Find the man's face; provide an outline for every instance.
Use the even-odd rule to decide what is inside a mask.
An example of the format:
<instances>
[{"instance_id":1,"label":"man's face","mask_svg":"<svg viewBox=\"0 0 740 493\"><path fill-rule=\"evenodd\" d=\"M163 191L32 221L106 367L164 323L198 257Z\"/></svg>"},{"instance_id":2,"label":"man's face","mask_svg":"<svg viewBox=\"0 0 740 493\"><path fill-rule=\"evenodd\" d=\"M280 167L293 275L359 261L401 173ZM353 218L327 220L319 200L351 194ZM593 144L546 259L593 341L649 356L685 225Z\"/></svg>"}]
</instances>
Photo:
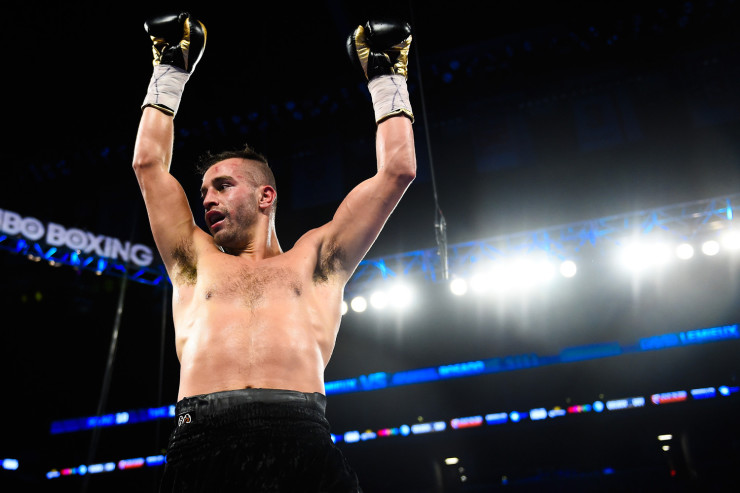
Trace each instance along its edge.
<instances>
[{"instance_id":1,"label":"man's face","mask_svg":"<svg viewBox=\"0 0 740 493\"><path fill-rule=\"evenodd\" d=\"M257 192L257 188L247 170L248 163L241 159L233 158L214 164L204 175L201 190L201 195L205 212L205 223L219 246L231 248L245 248L251 234L252 225L256 223L259 212Z\"/></svg>"}]
</instances>

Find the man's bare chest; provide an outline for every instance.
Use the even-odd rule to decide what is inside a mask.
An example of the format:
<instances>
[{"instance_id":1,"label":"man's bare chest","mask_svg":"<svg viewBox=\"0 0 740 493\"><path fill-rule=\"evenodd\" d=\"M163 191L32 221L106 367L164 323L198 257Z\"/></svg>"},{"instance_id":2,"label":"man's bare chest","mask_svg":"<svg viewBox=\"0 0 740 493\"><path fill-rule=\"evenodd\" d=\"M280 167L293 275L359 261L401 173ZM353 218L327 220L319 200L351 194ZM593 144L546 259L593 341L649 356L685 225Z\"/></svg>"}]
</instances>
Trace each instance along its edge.
<instances>
[{"instance_id":1,"label":"man's bare chest","mask_svg":"<svg viewBox=\"0 0 740 493\"><path fill-rule=\"evenodd\" d=\"M299 299L305 294L306 289L310 288L311 277L296 266L275 264L261 265L240 265L239 263L223 262L216 265L204 266L199 269L199 276L193 288L194 302L234 302L247 307L256 307L277 302L283 303Z\"/></svg>"}]
</instances>

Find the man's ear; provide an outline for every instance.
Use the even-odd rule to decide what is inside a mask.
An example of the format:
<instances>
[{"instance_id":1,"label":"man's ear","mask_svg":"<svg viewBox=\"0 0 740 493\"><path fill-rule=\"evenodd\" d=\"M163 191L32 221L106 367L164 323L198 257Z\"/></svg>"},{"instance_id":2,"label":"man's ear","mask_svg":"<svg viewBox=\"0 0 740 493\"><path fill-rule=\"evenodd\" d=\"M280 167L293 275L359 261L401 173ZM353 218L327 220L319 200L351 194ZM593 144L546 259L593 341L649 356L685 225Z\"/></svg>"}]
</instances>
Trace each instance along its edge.
<instances>
[{"instance_id":1,"label":"man's ear","mask_svg":"<svg viewBox=\"0 0 740 493\"><path fill-rule=\"evenodd\" d=\"M272 187L268 185L264 185L259 188L260 192L259 201L259 206L261 210L266 210L275 202L277 198L277 194L276 190Z\"/></svg>"}]
</instances>

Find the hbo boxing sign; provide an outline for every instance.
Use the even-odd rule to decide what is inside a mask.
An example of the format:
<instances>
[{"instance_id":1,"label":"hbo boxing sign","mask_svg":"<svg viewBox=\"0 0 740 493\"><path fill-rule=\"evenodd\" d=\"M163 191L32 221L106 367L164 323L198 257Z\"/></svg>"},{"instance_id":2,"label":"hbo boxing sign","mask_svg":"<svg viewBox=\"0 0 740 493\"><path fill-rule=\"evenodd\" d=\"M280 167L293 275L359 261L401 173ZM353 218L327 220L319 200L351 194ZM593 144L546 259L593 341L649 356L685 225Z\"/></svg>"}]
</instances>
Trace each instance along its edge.
<instances>
[{"instance_id":1,"label":"hbo boxing sign","mask_svg":"<svg viewBox=\"0 0 740 493\"><path fill-rule=\"evenodd\" d=\"M125 261L130 261L141 267L148 266L152 263L153 257L152 250L146 245L123 242L115 238L95 234L74 228L66 228L61 225L51 222L46 225L41 221L33 217L24 217L17 213L0 209L0 233L11 235L21 235L30 241L44 241L47 245L57 247L66 247L88 254L92 254L111 259L119 259Z\"/></svg>"}]
</instances>

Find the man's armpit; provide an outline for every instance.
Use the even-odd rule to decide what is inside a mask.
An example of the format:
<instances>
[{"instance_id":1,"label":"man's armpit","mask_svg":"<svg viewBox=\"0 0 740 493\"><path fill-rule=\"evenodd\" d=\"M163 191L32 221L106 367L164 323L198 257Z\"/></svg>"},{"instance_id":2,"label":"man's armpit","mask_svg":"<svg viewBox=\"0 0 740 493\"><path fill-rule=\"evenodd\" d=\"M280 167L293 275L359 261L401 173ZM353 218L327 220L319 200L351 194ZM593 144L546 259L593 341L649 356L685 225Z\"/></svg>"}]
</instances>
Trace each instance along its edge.
<instances>
[{"instance_id":1,"label":"man's armpit","mask_svg":"<svg viewBox=\"0 0 740 493\"><path fill-rule=\"evenodd\" d=\"M343 266L344 252L338 243L332 241L322 244L319 250L317 263L313 275L313 280L315 284L325 283L328 282L330 277L342 270Z\"/></svg>"},{"instance_id":2,"label":"man's armpit","mask_svg":"<svg viewBox=\"0 0 740 493\"><path fill-rule=\"evenodd\" d=\"M194 285L197 280L196 258L192 240L180 242L172 251L171 256L175 263L174 281L179 284L183 284Z\"/></svg>"}]
</instances>

